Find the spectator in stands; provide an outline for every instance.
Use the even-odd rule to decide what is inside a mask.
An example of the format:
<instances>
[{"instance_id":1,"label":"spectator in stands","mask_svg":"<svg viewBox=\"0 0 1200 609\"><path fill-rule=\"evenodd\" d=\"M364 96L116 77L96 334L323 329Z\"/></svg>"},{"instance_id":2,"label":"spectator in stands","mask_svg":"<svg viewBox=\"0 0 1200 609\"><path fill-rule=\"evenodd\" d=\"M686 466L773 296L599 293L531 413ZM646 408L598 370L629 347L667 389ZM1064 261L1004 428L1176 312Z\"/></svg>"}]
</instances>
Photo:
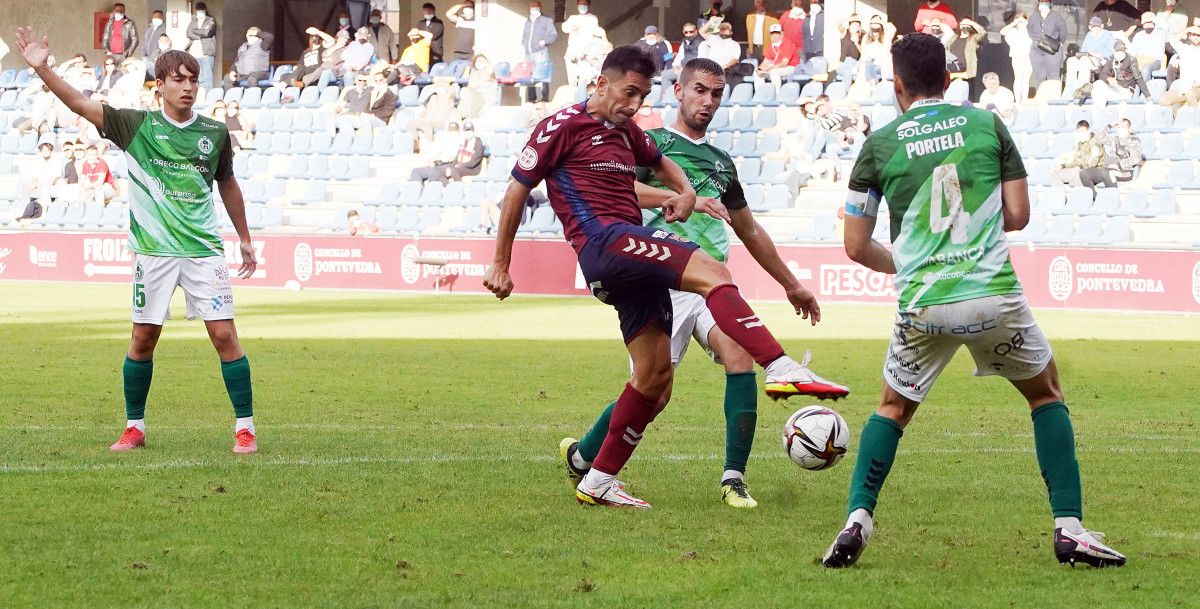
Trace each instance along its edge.
<instances>
[{"instance_id":1,"label":"spectator in stands","mask_svg":"<svg viewBox=\"0 0 1200 609\"><path fill-rule=\"evenodd\" d=\"M862 59L858 66L859 75L856 79L864 79L870 82L878 82L883 79L890 80L893 75L891 52L891 46L896 37L897 28L893 23L884 21L878 14L870 19L865 41L862 45Z\"/></svg>"},{"instance_id":2,"label":"spectator in stands","mask_svg":"<svg viewBox=\"0 0 1200 609\"><path fill-rule=\"evenodd\" d=\"M409 179L421 181L435 180L440 182L444 185L451 181L459 181L468 176L475 176L481 174L484 155L484 146L482 141L476 134L470 121L463 123L463 139L452 157L444 161L436 161L434 166L414 169Z\"/></svg>"},{"instance_id":3,"label":"spectator in stands","mask_svg":"<svg viewBox=\"0 0 1200 609\"><path fill-rule=\"evenodd\" d=\"M433 91L426 100L420 115L409 123L408 127L413 139L413 152L418 154L421 150L421 143L422 137L430 137L437 131L445 128L455 115L456 109L452 93L445 87L438 84L433 84Z\"/></svg>"},{"instance_id":4,"label":"spectator in stands","mask_svg":"<svg viewBox=\"0 0 1200 609\"><path fill-rule=\"evenodd\" d=\"M375 47L370 41L370 29L365 26L356 30L354 40L347 44L342 54L343 68L343 81L350 81L358 73L364 71L367 66L374 62L375 56Z\"/></svg>"},{"instance_id":5,"label":"spectator in stands","mask_svg":"<svg viewBox=\"0 0 1200 609\"><path fill-rule=\"evenodd\" d=\"M1115 188L1118 182L1129 182L1144 162L1141 140L1132 131L1132 123L1127 119L1122 119L1110 127L1109 135L1101 139L1106 155L1104 167L1081 170L1079 177L1081 184L1094 192L1097 187Z\"/></svg>"},{"instance_id":6,"label":"spectator in stands","mask_svg":"<svg viewBox=\"0 0 1200 609\"><path fill-rule=\"evenodd\" d=\"M204 89L211 89L213 85L215 56L216 52L216 23L214 18L208 14L206 2L198 2L195 6L195 14L185 34L190 41L187 49L190 54L197 58L200 66L200 72L198 76L199 86Z\"/></svg>"},{"instance_id":7,"label":"spectator in stands","mask_svg":"<svg viewBox=\"0 0 1200 609\"><path fill-rule=\"evenodd\" d=\"M171 49L172 43L170 37L164 33L152 39L148 39L145 46L146 52L146 80L153 80L156 78L154 70L154 66L159 56Z\"/></svg>"},{"instance_id":8,"label":"spectator in stands","mask_svg":"<svg viewBox=\"0 0 1200 609\"><path fill-rule=\"evenodd\" d=\"M720 24L729 21L728 16L722 10L723 0L713 0L710 9L702 13L700 17L697 21L697 25L702 31L701 35L716 35L719 30Z\"/></svg>"},{"instance_id":9,"label":"spectator in stands","mask_svg":"<svg viewBox=\"0 0 1200 609\"><path fill-rule=\"evenodd\" d=\"M8 53L9 53L10 49L8 45L4 42L3 37L0 37L0 60L1 62Z\"/></svg>"},{"instance_id":10,"label":"spectator in stands","mask_svg":"<svg viewBox=\"0 0 1200 609\"><path fill-rule=\"evenodd\" d=\"M52 187L59 179L63 172L64 164L62 160L54 157L54 145L48 141L43 141L38 146L38 154L31 166L23 174L29 176L29 181L31 202L36 201L47 204L52 198Z\"/></svg>"},{"instance_id":11,"label":"spectator in stands","mask_svg":"<svg viewBox=\"0 0 1200 609\"><path fill-rule=\"evenodd\" d=\"M951 8L940 0L927 0L918 9L914 24L914 31L933 35L932 26L933 22L939 22L944 30L958 30L959 23Z\"/></svg>"},{"instance_id":12,"label":"spectator in stands","mask_svg":"<svg viewBox=\"0 0 1200 609\"><path fill-rule=\"evenodd\" d=\"M364 72L356 75L353 81L353 85L346 88L342 93L334 109L336 116L335 127L338 131L371 130L384 125L370 111L372 92L368 85L370 77Z\"/></svg>"},{"instance_id":13,"label":"spectator in stands","mask_svg":"<svg viewBox=\"0 0 1200 609\"><path fill-rule=\"evenodd\" d=\"M1140 92L1146 100L1150 98L1150 93L1136 58L1127 52L1125 42L1118 41L1114 49L1113 57L1104 62L1099 71L1097 80L1081 86L1075 93L1075 100L1081 105L1090 97L1094 97L1100 103L1116 99L1128 99Z\"/></svg>"},{"instance_id":14,"label":"spectator in stands","mask_svg":"<svg viewBox=\"0 0 1200 609\"><path fill-rule=\"evenodd\" d=\"M112 57L118 64L127 57L133 55L138 43L138 35L135 23L126 16L124 4L119 2L114 4L109 17L105 24L102 35L102 46L107 56Z\"/></svg>"},{"instance_id":15,"label":"spectator in stands","mask_svg":"<svg viewBox=\"0 0 1200 609\"><path fill-rule=\"evenodd\" d=\"M369 41L374 48L374 55L380 62L391 63L397 61L397 46L394 40L395 36L393 30L387 25L382 22L382 11L376 9L371 11L368 22ZM441 60L440 45L439 39L439 45L436 62ZM425 21L418 22L418 27ZM440 28L440 20L437 24Z\"/></svg>"},{"instance_id":16,"label":"spectator in stands","mask_svg":"<svg viewBox=\"0 0 1200 609\"><path fill-rule=\"evenodd\" d=\"M774 31L772 27L780 23L778 19L768 14L765 0L755 0L753 11L747 14L746 19L747 42L746 55L761 60L764 56L765 49L770 42L770 32Z\"/></svg>"},{"instance_id":17,"label":"spectator in stands","mask_svg":"<svg viewBox=\"0 0 1200 609\"><path fill-rule=\"evenodd\" d=\"M396 95L388 85L387 78L383 70L376 70L370 75L371 83L371 93L367 111L378 121L375 126L385 125L389 123L395 111L397 99Z\"/></svg>"},{"instance_id":18,"label":"spectator in stands","mask_svg":"<svg viewBox=\"0 0 1200 609\"><path fill-rule=\"evenodd\" d=\"M459 97L458 110L462 116L470 118L478 117L481 113L483 108L500 104L500 89L489 59L483 55L478 55L473 60L468 76L467 86L459 90Z\"/></svg>"},{"instance_id":19,"label":"spectator in stands","mask_svg":"<svg viewBox=\"0 0 1200 609\"><path fill-rule=\"evenodd\" d=\"M594 37L586 53L584 61L580 63L581 75L581 80L590 86L594 86L604 61L608 54L614 49L607 36L607 32L602 28L597 28L594 33Z\"/></svg>"},{"instance_id":20,"label":"spectator in stands","mask_svg":"<svg viewBox=\"0 0 1200 609\"><path fill-rule=\"evenodd\" d=\"M663 71L661 75L662 87L664 91L670 90L678 78L683 66L689 61L698 57L699 48L703 40L698 34L699 27L693 23L684 23L682 30L682 39L674 56L671 69Z\"/></svg>"},{"instance_id":21,"label":"spectator in stands","mask_svg":"<svg viewBox=\"0 0 1200 609\"><path fill-rule=\"evenodd\" d=\"M1092 17L1089 21L1089 30L1077 54L1073 57L1066 59L1067 77L1066 86L1067 90L1073 90L1092 81L1094 75L1105 62L1112 57L1117 40L1111 31L1104 29L1104 20L1100 17Z\"/></svg>"},{"instance_id":22,"label":"spectator in stands","mask_svg":"<svg viewBox=\"0 0 1200 609\"><path fill-rule=\"evenodd\" d=\"M116 194L117 185L115 178L111 172L107 163L100 155L98 147L94 144L87 147L85 159L81 167L80 183L82 187L81 198L85 201L94 200L106 206Z\"/></svg>"},{"instance_id":23,"label":"spectator in stands","mask_svg":"<svg viewBox=\"0 0 1200 609\"><path fill-rule=\"evenodd\" d=\"M654 63L655 67L655 76L661 74L665 61L665 57L671 53L670 45L659 35L657 26L652 25L644 27L644 36L636 42L633 46L650 56Z\"/></svg>"},{"instance_id":24,"label":"spectator in stands","mask_svg":"<svg viewBox=\"0 0 1200 609\"><path fill-rule=\"evenodd\" d=\"M70 185L79 183L81 169L80 168L84 154L84 148L81 142L75 141L68 141L63 143L63 159L64 163L59 177L57 183Z\"/></svg>"},{"instance_id":25,"label":"spectator in stands","mask_svg":"<svg viewBox=\"0 0 1200 609\"><path fill-rule=\"evenodd\" d=\"M743 75L736 72L733 68L738 65L741 57L741 47L733 38L732 24L722 22L719 27L717 36L710 36L699 46L698 57L713 60L725 70L727 82L732 86L736 83L740 83L743 79Z\"/></svg>"},{"instance_id":26,"label":"spectator in stands","mask_svg":"<svg viewBox=\"0 0 1200 609\"><path fill-rule=\"evenodd\" d=\"M325 38L331 45L335 43L334 39L315 27L309 27L305 31L308 36L308 45L301 55L293 70L287 76L287 80L290 85L302 88L310 85L317 81L322 72L321 68L325 51Z\"/></svg>"},{"instance_id":27,"label":"spectator in stands","mask_svg":"<svg viewBox=\"0 0 1200 609\"><path fill-rule=\"evenodd\" d=\"M803 43L799 50L801 58L797 71L803 74L817 75L827 73L829 64L824 56L824 43L825 15L823 9L823 0L811 0L809 14L803 25Z\"/></svg>"},{"instance_id":28,"label":"spectator in stands","mask_svg":"<svg viewBox=\"0 0 1200 609\"><path fill-rule=\"evenodd\" d=\"M353 38L355 28L352 25L349 12L343 10L338 13L337 27L332 34L335 38L340 34L344 32L348 37Z\"/></svg>"},{"instance_id":29,"label":"spectator in stands","mask_svg":"<svg viewBox=\"0 0 1200 609\"><path fill-rule=\"evenodd\" d=\"M804 50L804 39L805 33L804 23L806 15L802 5L802 0L792 0L790 9L781 13L779 18L785 41L795 48L799 54Z\"/></svg>"},{"instance_id":30,"label":"spectator in stands","mask_svg":"<svg viewBox=\"0 0 1200 609\"><path fill-rule=\"evenodd\" d=\"M1176 110L1183 104L1194 105L1200 104L1200 26L1192 26L1186 28L1186 38L1184 42L1178 43L1168 43L1168 49L1173 52L1174 56L1171 61L1179 66L1178 78L1171 84L1170 90L1161 97L1160 103Z\"/></svg>"},{"instance_id":31,"label":"spectator in stands","mask_svg":"<svg viewBox=\"0 0 1200 609\"><path fill-rule=\"evenodd\" d=\"M234 151L238 151L252 144L251 139L251 132L244 123L244 117L240 111L240 104L236 101L229 101L225 106L223 115L215 118L220 122L224 123L230 135Z\"/></svg>"},{"instance_id":32,"label":"spectator in stands","mask_svg":"<svg viewBox=\"0 0 1200 609\"><path fill-rule=\"evenodd\" d=\"M110 56L105 58L95 91L103 95L107 96L112 88L116 85L122 73L118 67L115 57Z\"/></svg>"},{"instance_id":33,"label":"spectator in stands","mask_svg":"<svg viewBox=\"0 0 1200 609\"><path fill-rule=\"evenodd\" d=\"M529 19L524 22L521 41L526 60L530 62L536 66L550 61L549 54L549 48L557 39L558 33L552 18L542 14L542 7L540 1L534 0L530 4ZM541 83L528 88L530 102L546 102L549 98L549 83Z\"/></svg>"},{"instance_id":34,"label":"spectator in stands","mask_svg":"<svg viewBox=\"0 0 1200 609\"><path fill-rule=\"evenodd\" d=\"M475 55L474 46L476 27L474 1L468 0L453 6L446 12L447 19L455 25L456 31L454 54L454 59L470 59Z\"/></svg>"},{"instance_id":35,"label":"spectator in stands","mask_svg":"<svg viewBox=\"0 0 1200 609\"><path fill-rule=\"evenodd\" d=\"M563 22L562 29L563 33L568 35L567 48L564 57L567 74L567 84L576 87L587 84L582 78L584 73L591 73L585 64L588 50L596 34L596 30L600 28L597 17L590 12L590 0L577 0L576 14L571 15Z\"/></svg>"},{"instance_id":36,"label":"spectator in stands","mask_svg":"<svg viewBox=\"0 0 1200 609\"><path fill-rule=\"evenodd\" d=\"M140 57L128 57L121 64L117 72L116 82L110 90L108 95L110 105L116 108L137 108L140 94L145 84L146 62Z\"/></svg>"},{"instance_id":37,"label":"spectator in stands","mask_svg":"<svg viewBox=\"0 0 1200 609\"><path fill-rule=\"evenodd\" d=\"M158 43L161 37L166 35L164 16L163 10L153 10L151 17L150 22L146 29L144 34L141 39L143 42L143 49L142 56L149 66L147 80L153 80L153 64L162 51L159 47ZM168 36L168 45L167 49L170 49L170 40Z\"/></svg>"},{"instance_id":38,"label":"spectator in stands","mask_svg":"<svg viewBox=\"0 0 1200 609\"><path fill-rule=\"evenodd\" d=\"M274 35L255 26L248 29L246 33L246 41L238 49L235 62L230 71L223 80L222 85L224 90L239 86L241 81L245 81L249 87L258 87L258 81L270 79L270 50L274 40Z\"/></svg>"},{"instance_id":39,"label":"spectator in stands","mask_svg":"<svg viewBox=\"0 0 1200 609\"><path fill-rule=\"evenodd\" d=\"M379 233L381 229L373 223L362 220L357 210L351 210L347 212L347 231L350 236L358 236L373 235Z\"/></svg>"},{"instance_id":40,"label":"spectator in stands","mask_svg":"<svg viewBox=\"0 0 1200 609\"><path fill-rule=\"evenodd\" d=\"M1134 34L1128 50L1135 59L1142 72L1143 79L1147 81L1151 80L1153 72L1162 68L1166 50L1167 35L1166 30L1157 27L1155 14L1151 11L1142 14L1141 29Z\"/></svg>"},{"instance_id":41,"label":"spectator in stands","mask_svg":"<svg viewBox=\"0 0 1200 609\"><path fill-rule=\"evenodd\" d=\"M435 6L431 3L425 2L422 7L422 17L415 25L416 29L431 33L430 44L430 61L432 65L444 61L444 39L445 27L444 23L437 15ZM392 58L389 62L395 60L396 48L392 47ZM376 55L382 59L384 57L377 48Z\"/></svg>"},{"instance_id":42,"label":"spectator in stands","mask_svg":"<svg viewBox=\"0 0 1200 609\"><path fill-rule=\"evenodd\" d=\"M1036 89L1045 81L1060 81L1066 49L1067 35L1066 22L1058 12L1054 11L1050 0L1039 0L1037 10L1030 16L1028 31L1032 44L1031 52L1032 84Z\"/></svg>"},{"instance_id":43,"label":"spectator in stands","mask_svg":"<svg viewBox=\"0 0 1200 609\"><path fill-rule=\"evenodd\" d=\"M1070 158L1062 161L1054 173L1055 179L1068 186L1080 186L1080 172L1088 169L1103 168L1105 160L1105 150L1102 142L1091 130L1089 121L1082 120L1077 123L1075 134L1076 138L1076 145Z\"/></svg>"},{"instance_id":44,"label":"spectator in stands","mask_svg":"<svg viewBox=\"0 0 1200 609\"><path fill-rule=\"evenodd\" d=\"M796 70L796 64L797 54L794 48L784 40L781 24L776 23L771 26L769 43L763 50L763 57L756 70L756 83L760 84L765 81L769 81L780 87L784 78L792 75Z\"/></svg>"},{"instance_id":45,"label":"spectator in stands","mask_svg":"<svg viewBox=\"0 0 1200 609\"><path fill-rule=\"evenodd\" d=\"M952 70L952 78L969 81L971 90L969 97L974 98L977 93L976 88L978 69L978 50L987 34L985 27L970 19L965 17L960 21L957 35L953 37L947 47L948 58L951 54L959 59L960 70Z\"/></svg>"},{"instance_id":46,"label":"spectator in stands","mask_svg":"<svg viewBox=\"0 0 1200 609\"><path fill-rule=\"evenodd\" d=\"M1014 93L1001 85L999 76L994 72L990 72L983 75L982 80L984 89L979 98L978 106L993 112L1000 117L1006 125L1011 125L1015 116L1016 106L1016 101Z\"/></svg>"},{"instance_id":47,"label":"spectator in stands","mask_svg":"<svg viewBox=\"0 0 1200 609\"><path fill-rule=\"evenodd\" d=\"M1101 19L1104 28L1128 41L1131 37L1141 18L1141 13L1131 4L1125 0L1101 0L1093 11L1093 16Z\"/></svg>"},{"instance_id":48,"label":"spectator in stands","mask_svg":"<svg viewBox=\"0 0 1200 609\"><path fill-rule=\"evenodd\" d=\"M1185 31L1189 24L1189 20L1188 15L1181 10L1177 10L1177 0L1165 0L1164 9L1156 14L1155 19L1156 27L1166 35L1167 41L1171 42L1182 41L1185 36Z\"/></svg>"},{"instance_id":49,"label":"spectator in stands","mask_svg":"<svg viewBox=\"0 0 1200 609\"><path fill-rule=\"evenodd\" d=\"M846 22L837 24L840 37L839 65L837 69L838 79L847 83L852 82L856 67L862 57L862 45L865 40L861 19L857 14L851 14Z\"/></svg>"},{"instance_id":50,"label":"spectator in stands","mask_svg":"<svg viewBox=\"0 0 1200 609\"><path fill-rule=\"evenodd\" d=\"M430 68L432 35L429 31L413 28L406 34L410 44L404 50L398 62L399 65L415 66L421 72L428 72Z\"/></svg>"},{"instance_id":51,"label":"spectator in stands","mask_svg":"<svg viewBox=\"0 0 1200 609\"><path fill-rule=\"evenodd\" d=\"M1029 19L1027 14L1022 11L1016 11L1009 24L1003 27L1000 32L1003 38L1009 47L1009 54L1014 76L1012 92L1018 101L1023 102L1029 97L1030 78L1032 71L1031 57L1032 43L1028 29Z\"/></svg>"}]
</instances>

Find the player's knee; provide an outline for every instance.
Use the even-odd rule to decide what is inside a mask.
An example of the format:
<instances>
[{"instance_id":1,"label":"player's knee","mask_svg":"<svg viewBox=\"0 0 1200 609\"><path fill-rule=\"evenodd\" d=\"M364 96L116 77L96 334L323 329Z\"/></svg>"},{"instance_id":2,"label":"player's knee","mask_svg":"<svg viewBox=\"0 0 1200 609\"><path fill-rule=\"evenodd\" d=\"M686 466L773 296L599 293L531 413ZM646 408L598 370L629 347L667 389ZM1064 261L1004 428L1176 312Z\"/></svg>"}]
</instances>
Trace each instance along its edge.
<instances>
[{"instance_id":1,"label":"player's knee","mask_svg":"<svg viewBox=\"0 0 1200 609\"><path fill-rule=\"evenodd\" d=\"M680 288L706 297L717 286L732 283L732 277L727 267L702 251L697 251L693 255L687 266Z\"/></svg>"},{"instance_id":2,"label":"player's knee","mask_svg":"<svg viewBox=\"0 0 1200 609\"><path fill-rule=\"evenodd\" d=\"M752 356L746 351L739 346L735 349L729 349L730 353L720 354L721 360L727 373L744 373L753 371L755 362Z\"/></svg>"},{"instance_id":3,"label":"player's knee","mask_svg":"<svg viewBox=\"0 0 1200 609\"><path fill-rule=\"evenodd\" d=\"M649 366L635 374L634 383L636 389L646 395L653 397L660 397L667 396L670 389L673 377L673 370L668 360L663 366L657 364Z\"/></svg>"}]
</instances>

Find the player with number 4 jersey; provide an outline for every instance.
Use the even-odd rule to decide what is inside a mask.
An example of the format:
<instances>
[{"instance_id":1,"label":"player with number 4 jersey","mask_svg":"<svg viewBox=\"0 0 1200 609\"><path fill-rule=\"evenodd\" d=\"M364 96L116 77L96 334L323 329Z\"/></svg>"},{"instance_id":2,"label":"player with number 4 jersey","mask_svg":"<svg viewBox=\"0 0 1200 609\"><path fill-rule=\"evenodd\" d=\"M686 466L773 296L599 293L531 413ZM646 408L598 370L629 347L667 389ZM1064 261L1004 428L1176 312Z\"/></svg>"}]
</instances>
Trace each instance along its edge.
<instances>
[{"instance_id":1,"label":"player with number 4 jersey","mask_svg":"<svg viewBox=\"0 0 1200 609\"><path fill-rule=\"evenodd\" d=\"M998 375L1010 381L1026 399L1031 410L1037 457L1054 516L1054 552L1059 562L1099 567L1124 565L1126 558L1102 542L1102 535L1082 528L1082 492L1072 427L1049 344L1028 308L1010 259L1004 231L1021 230L1029 221L1029 201L1025 169L1011 137L998 117L985 110L957 106L940 99L949 83L943 44L931 35L909 35L892 47L897 98L904 112L897 119L869 136L852 171L846 208L845 249L850 258L878 272L894 274L899 303L892 340L885 359L883 399L860 435L858 456L851 481L848 520L822 559L827 568L854 565L871 536L876 501L894 460L902 432L958 348L965 345L976 362L976 376ZM890 226L891 251L871 238L883 201Z\"/></svg>"}]
</instances>

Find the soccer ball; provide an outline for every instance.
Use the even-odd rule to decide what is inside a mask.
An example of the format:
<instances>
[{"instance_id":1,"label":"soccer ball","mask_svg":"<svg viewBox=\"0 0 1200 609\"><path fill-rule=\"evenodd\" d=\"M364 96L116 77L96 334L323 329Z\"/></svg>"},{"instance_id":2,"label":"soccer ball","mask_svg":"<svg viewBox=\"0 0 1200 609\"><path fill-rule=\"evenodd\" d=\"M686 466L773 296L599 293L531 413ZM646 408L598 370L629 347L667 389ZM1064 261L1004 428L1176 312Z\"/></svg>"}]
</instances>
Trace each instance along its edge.
<instances>
[{"instance_id":1,"label":"soccer ball","mask_svg":"<svg viewBox=\"0 0 1200 609\"><path fill-rule=\"evenodd\" d=\"M846 454L850 438L848 425L841 415L828 407L813 405L798 410L786 422L783 433L783 443L784 449L792 460L801 467L808 470L822 470L833 466Z\"/></svg>"}]
</instances>

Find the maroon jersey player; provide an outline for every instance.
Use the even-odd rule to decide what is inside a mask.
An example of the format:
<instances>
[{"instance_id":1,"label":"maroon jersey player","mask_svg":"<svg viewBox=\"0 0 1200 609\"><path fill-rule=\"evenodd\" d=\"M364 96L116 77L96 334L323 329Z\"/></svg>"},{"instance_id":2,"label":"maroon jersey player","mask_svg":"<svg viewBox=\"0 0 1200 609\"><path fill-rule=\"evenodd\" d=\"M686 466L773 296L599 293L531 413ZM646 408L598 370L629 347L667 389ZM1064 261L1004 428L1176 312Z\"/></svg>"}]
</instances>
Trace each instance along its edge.
<instances>
[{"instance_id":1,"label":"maroon jersey player","mask_svg":"<svg viewBox=\"0 0 1200 609\"><path fill-rule=\"evenodd\" d=\"M659 180L678 194L662 203L668 221L686 220L696 205L696 194L679 166L659 153L653 142L631 120L651 88L654 60L631 45L614 49L605 60L594 96L544 119L535 127L517 163L503 201L494 261L483 282L501 300L512 294L514 286L509 273L513 243L525 201L531 189L545 179L549 198L577 255L582 273L595 297L616 308L634 372L618 400L610 420L610 431L589 471L577 488L576 497L581 503L646 508L650 505L628 494L616 476L642 438L646 427L668 402L673 374L670 355L671 288L703 295L717 325L766 369L766 393L773 398L789 397L810 380L810 371L789 357L739 293L726 267L687 241L666 231L643 226L634 187L637 166L652 168Z\"/></svg>"}]
</instances>

